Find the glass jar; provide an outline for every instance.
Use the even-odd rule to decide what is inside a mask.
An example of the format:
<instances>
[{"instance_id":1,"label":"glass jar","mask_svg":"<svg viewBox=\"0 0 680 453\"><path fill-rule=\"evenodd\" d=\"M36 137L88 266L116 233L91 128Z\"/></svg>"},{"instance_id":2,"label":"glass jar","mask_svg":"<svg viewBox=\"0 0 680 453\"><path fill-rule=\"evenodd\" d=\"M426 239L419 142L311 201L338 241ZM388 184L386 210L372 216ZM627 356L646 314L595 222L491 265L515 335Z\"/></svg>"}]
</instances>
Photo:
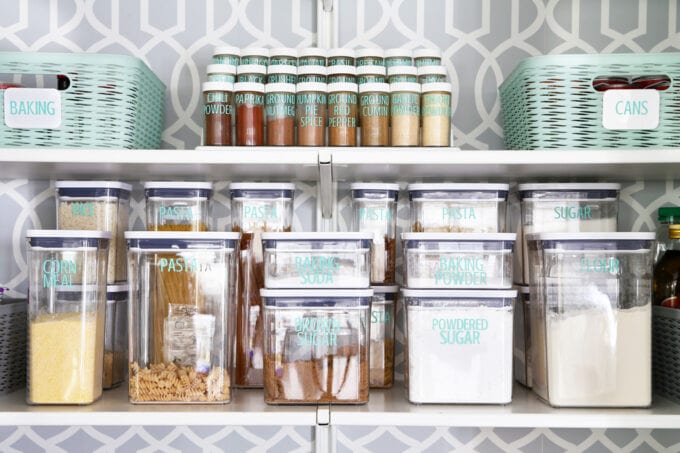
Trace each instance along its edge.
<instances>
[{"instance_id":1,"label":"glass jar","mask_svg":"<svg viewBox=\"0 0 680 453\"><path fill-rule=\"evenodd\" d=\"M325 66L311 65L306 65L298 68L297 77L298 83L326 83L327 77L327 69Z\"/></svg>"},{"instance_id":2,"label":"glass jar","mask_svg":"<svg viewBox=\"0 0 680 453\"><path fill-rule=\"evenodd\" d=\"M389 69L389 68L397 66L400 67L412 67L413 65L412 51L408 49L398 48L388 49L385 53L385 67Z\"/></svg>"},{"instance_id":3,"label":"glass jar","mask_svg":"<svg viewBox=\"0 0 680 453\"><path fill-rule=\"evenodd\" d=\"M131 403L228 403L230 399L232 348L236 282L236 251L240 237L240 233L220 232L126 232L129 248L128 261L130 270L130 311L129 398Z\"/></svg>"},{"instance_id":4,"label":"glass jar","mask_svg":"<svg viewBox=\"0 0 680 453\"><path fill-rule=\"evenodd\" d=\"M447 71L445 67L441 66L422 66L417 68L418 74L418 82L421 84L435 83L446 82L447 76Z\"/></svg>"},{"instance_id":5,"label":"glass jar","mask_svg":"<svg viewBox=\"0 0 680 453\"><path fill-rule=\"evenodd\" d=\"M263 232L290 232L292 228L295 185L288 183L232 183L230 187L232 220L232 231L241 232L241 239L238 258L239 272L239 288L236 313L236 347L234 385L238 387L263 387L263 346L264 324L260 291L264 286L264 261L261 236Z\"/></svg>"},{"instance_id":6,"label":"glass jar","mask_svg":"<svg viewBox=\"0 0 680 453\"><path fill-rule=\"evenodd\" d=\"M418 69L413 66L393 66L388 68L387 69L387 76L389 84L396 83L401 83L405 82L410 83L418 83Z\"/></svg>"},{"instance_id":7,"label":"glass jar","mask_svg":"<svg viewBox=\"0 0 680 453\"><path fill-rule=\"evenodd\" d=\"M309 47L307 48L303 48L298 50L298 67L305 66L326 66L327 50L315 47Z\"/></svg>"},{"instance_id":8,"label":"glass jar","mask_svg":"<svg viewBox=\"0 0 680 453\"><path fill-rule=\"evenodd\" d=\"M355 67L355 53L353 49L345 48L333 48L328 50L327 57L328 57L327 62L329 67L338 66L348 66Z\"/></svg>"},{"instance_id":9,"label":"glass jar","mask_svg":"<svg viewBox=\"0 0 680 453\"><path fill-rule=\"evenodd\" d=\"M363 48L355 50L356 62L356 67L367 66L385 66L384 50L379 48Z\"/></svg>"},{"instance_id":10,"label":"glass jar","mask_svg":"<svg viewBox=\"0 0 680 453\"><path fill-rule=\"evenodd\" d=\"M242 83L250 83L263 84L266 82L267 66L263 65L243 65L243 64L237 67L237 82Z\"/></svg>"},{"instance_id":11,"label":"glass jar","mask_svg":"<svg viewBox=\"0 0 680 453\"><path fill-rule=\"evenodd\" d=\"M241 50L240 65L256 65L267 66L269 62L269 49L265 48L253 47L249 47Z\"/></svg>"},{"instance_id":12,"label":"glass jar","mask_svg":"<svg viewBox=\"0 0 680 453\"><path fill-rule=\"evenodd\" d=\"M263 146L265 143L264 137L265 119L264 107L265 101L265 85L260 83L236 83L234 86L234 103L236 111L236 146Z\"/></svg>"},{"instance_id":13,"label":"glass jar","mask_svg":"<svg viewBox=\"0 0 680 453\"><path fill-rule=\"evenodd\" d=\"M451 146L451 83L430 83L421 86L422 93L421 100L422 128L422 146L445 147Z\"/></svg>"},{"instance_id":14,"label":"glass jar","mask_svg":"<svg viewBox=\"0 0 680 453\"><path fill-rule=\"evenodd\" d=\"M329 66L327 69L327 80L329 84L336 83L356 83L356 67L352 66Z\"/></svg>"},{"instance_id":15,"label":"glass jar","mask_svg":"<svg viewBox=\"0 0 680 453\"><path fill-rule=\"evenodd\" d=\"M204 100L204 144L207 146L232 146L232 130L233 108L232 102L233 90L233 84L225 82L206 82L202 85Z\"/></svg>"},{"instance_id":16,"label":"glass jar","mask_svg":"<svg viewBox=\"0 0 680 453\"><path fill-rule=\"evenodd\" d=\"M292 65L274 65L267 68L268 73L267 80L267 84L280 83L288 83L297 84L297 67Z\"/></svg>"},{"instance_id":17,"label":"glass jar","mask_svg":"<svg viewBox=\"0 0 680 453\"><path fill-rule=\"evenodd\" d=\"M125 379L127 370L128 338L127 332L128 290L128 284L121 285L108 285L106 289L106 305L103 368L103 389L110 389L119 386Z\"/></svg>"},{"instance_id":18,"label":"glass jar","mask_svg":"<svg viewBox=\"0 0 680 453\"><path fill-rule=\"evenodd\" d=\"M359 232L371 232L373 237L371 247L371 274L370 281L371 285L393 285L396 280L395 274L396 268L396 232L397 205L399 189L399 184L369 183L353 183L350 187L352 198L352 209L353 213L352 230Z\"/></svg>"},{"instance_id":19,"label":"glass jar","mask_svg":"<svg viewBox=\"0 0 680 453\"><path fill-rule=\"evenodd\" d=\"M83 230L106 231L111 233L106 279L107 283L121 282L127 279L126 255L127 251L124 234L128 227L130 197L132 186L121 182L113 181L57 181L55 185L57 202L57 229L62 230Z\"/></svg>"},{"instance_id":20,"label":"glass jar","mask_svg":"<svg viewBox=\"0 0 680 453\"><path fill-rule=\"evenodd\" d=\"M326 142L327 108L327 85L324 83L310 83L298 83L296 89L296 115L297 135L298 145L303 146L325 146Z\"/></svg>"},{"instance_id":21,"label":"glass jar","mask_svg":"<svg viewBox=\"0 0 680 453\"><path fill-rule=\"evenodd\" d=\"M237 71L236 66L224 64L212 64L207 66L207 82L225 82L233 84L235 81L236 73Z\"/></svg>"},{"instance_id":22,"label":"glass jar","mask_svg":"<svg viewBox=\"0 0 680 453\"><path fill-rule=\"evenodd\" d=\"M213 183L189 182L148 182L144 184L146 203L146 223L148 231L210 231L212 223L211 214L213 188Z\"/></svg>"},{"instance_id":23,"label":"glass jar","mask_svg":"<svg viewBox=\"0 0 680 453\"><path fill-rule=\"evenodd\" d=\"M668 226L671 224L680 224L680 207L663 207L658 209L658 218L659 226L656 231L657 240L655 246L654 262L658 263L666 250L670 242Z\"/></svg>"},{"instance_id":24,"label":"glass jar","mask_svg":"<svg viewBox=\"0 0 680 453\"><path fill-rule=\"evenodd\" d=\"M357 80L359 84L372 83L384 83L386 76L386 70L384 66L372 65L358 66L356 70L357 76Z\"/></svg>"},{"instance_id":25,"label":"glass jar","mask_svg":"<svg viewBox=\"0 0 680 453\"><path fill-rule=\"evenodd\" d=\"M384 83L367 83L359 85L359 111L361 131L361 146L389 146L389 102L390 88L388 84Z\"/></svg>"},{"instance_id":26,"label":"glass jar","mask_svg":"<svg viewBox=\"0 0 680 453\"><path fill-rule=\"evenodd\" d=\"M28 303L29 342L28 353L27 404L69 404L82 405L89 404L99 399L102 393L107 258L111 232L76 230L69 231L54 230L27 230L29 294Z\"/></svg>"},{"instance_id":27,"label":"glass jar","mask_svg":"<svg viewBox=\"0 0 680 453\"><path fill-rule=\"evenodd\" d=\"M358 88L355 83L335 83L328 85L328 128L329 146L356 146L357 134L358 96L357 93Z\"/></svg>"},{"instance_id":28,"label":"glass jar","mask_svg":"<svg viewBox=\"0 0 680 453\"><path fill-rule=\"evenodd\" d=\"M390 108L391 142L391 146L418 146L420 137L420 85L417 83L402 82L390 84Z\"/></svg>"},{"instance_id":29,"label":"glass jar","mask_svg":"<svg viewBox=\"0 0 680 453\"><path fill-rule=\"evenodd\" d=\"M230 46L216 46L213 55L213 63L222 65L223 64L234 66L238 66L240 63L240 59L241 53L239 48Z\"/></svg>"},{"instance_id":30,"label":"glass jar","mask_svg":"<svg viewBox=\"0 0 680 453\"><path fill-rule=\"evenodd\" d=\"M269 404L316 404L321 403L344 404L362 404L368 402L369 388L369 362L368 351L369 305L373 291L369 289L357 290L275 290L266 289L261 291L263 300L265 323L265 349L264 380L265 402Z\"/></svg>"},{"instance_id":31,"label":"glass jar","mask_svg":"<svg viewBox=\"0 0 680 453\"><path fill-rule=\"evenodd\" d=\"M290 66L297 66L297 50L293 48L274 48L270 49L269 54L269 66L279 66L283 65Z\"/></svg>"},{"instance_id":32,"label":"glass jar","mask_svg":"<svg viewBox=\"0 0 680 453\"><path fill-rule=\"evenodd\" d=\"M440 49L430 48L422 48L414 51L413 53L415 65L416 67L431 66L441 66L441 62L442 54Z\"/></svg>"},{"instance_id":33,"label":"glass jar","mask_svg":"<svg viewBox=\"0 0 680 453\"><path fill-rule=\"evenodd\" d=\"M399 286L373 286L374 293L371 301L370 324L370 356L369 387L374 388L391 388L394 381L395 329L396 303Z\"/></svg>"},{"instance_id":34,"label":"glass jar","mask_svg":"<svg viewBox=\"0 0 680 453\"><path fill-rule=\"evenodd\" d=\"M265 108L266 114L267 145L272 146L291 146L295 145L296 97L295 99L296 85L287 83L266 84Z\"/></svg>"}]
</instances>

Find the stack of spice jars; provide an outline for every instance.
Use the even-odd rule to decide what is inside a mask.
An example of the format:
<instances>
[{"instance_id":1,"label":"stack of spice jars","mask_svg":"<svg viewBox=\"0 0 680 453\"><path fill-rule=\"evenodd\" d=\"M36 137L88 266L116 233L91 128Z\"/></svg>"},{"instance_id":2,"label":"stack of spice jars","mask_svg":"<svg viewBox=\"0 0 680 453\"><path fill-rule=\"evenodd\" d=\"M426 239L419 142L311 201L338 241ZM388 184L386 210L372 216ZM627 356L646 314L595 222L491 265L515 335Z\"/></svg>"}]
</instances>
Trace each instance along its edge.
<instances>
[{"instance_id":1,"label":"stack of spice jars","mask_svg":"<svg viewBox=\"0 0 680 453\"><path fill-rule=\"evenodd\" d=\"M474 403L505 404L512 400L512 385L513 303L517 293L512 288L512 255L516 234L504 233L507 196L509 188L507 184L410 184L408 188L411 208L411 232L403 234L405 288L401 291L406 313L408 399L414 403Z\"/></svg>"}]
</instances>

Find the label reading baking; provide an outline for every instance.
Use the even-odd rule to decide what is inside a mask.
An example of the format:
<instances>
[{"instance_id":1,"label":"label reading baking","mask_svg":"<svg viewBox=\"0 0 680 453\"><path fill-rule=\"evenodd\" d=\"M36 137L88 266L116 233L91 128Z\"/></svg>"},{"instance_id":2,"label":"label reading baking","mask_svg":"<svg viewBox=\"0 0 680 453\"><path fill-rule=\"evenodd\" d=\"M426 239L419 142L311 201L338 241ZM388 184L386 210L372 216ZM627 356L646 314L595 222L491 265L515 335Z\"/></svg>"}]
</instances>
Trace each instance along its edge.
<instances>
[{"instance_id":1,"label":"label reading baking","mask_svg":"<svg viewBox=\"0 0 680 453\"><path fill-rule=\"evenodd\" d=\"M198 272L208 272L212 271L212 265L208 262L200 262L195 258L187 258L180 257L176 258L160 258L158 261L159 270L164 273L180 273L189 272L193 273Z\"/></svg>"},{"instance_id":2,"label":"label reading baking","mask_svg":"<svg viewBox=\"0 0 680 453\"><path fill-rule=\"evenodd\" d=\"M596 257L592 258L583 258L580 260L579 271L585 273L602 273L619 274L621 269L620 260L614 257Z\"/></svg>"},{"instance_id":3,"label":"label reading baking","mask_svg":"<svg viewBox=\"0 0 680 453\"><path fill-rule=\"evenodd\" d=\"M73 277L77 272L77 265L75 261L71 260L59 260L50 259L42 261L43 288L69 288L73 286Z\"/></svg>"},{"instance_id":4,"label":"label reading baking","mask_svg":"<svg viewBox=\"0 0 680 453\"><path fill-rule=\"evenodd\" d=\"M389 311L381 310L371 310L371 323L378 324L383 324L391 322L391 316Z\"/></svg>"},{"instance_id":5,"label":"label reading baking","mask_svg":"<svg viewBox=\"0 0 680 453\"><path fill-rule=\"evenodd\" d=\"M360 207L358 210L359 219L362 224L382 223L393 220L393 214L391 209L384 207Z\"/></svg>"},{"instance_id":6,"label":"label reading baking","mask_svg":"<svg viewBox=\"0 0 680 453\"><path fill-rule=\"evenodd\" d=\"M189 206L161 206L159 209L159 214L161 221L192 221L194 217L193 207Z\"/></svg>"},{"instance_id":7,"label":"label reading baking","mask_svg":"<svg viewBox=\"0 0 680 453\"><path fill-rule=\"evenodd\" d=\"M294 324L299 346L337 346L337 337L338 333L341 328L340 320L332 318L299 317L294 319Z\"/></svg>"},{"instance_id":8,"label":"label reading baking","mask_svg":"<svg viewBox=\"0 0 680 453\"><path fill-rule=\"evenodd\" d=\"M435 269L434 276L435 286L487 286L487 274L485 268L485 263L482 258L462 257L457 257L440 257L439 261Z\"/></svg>"},{"instance_id":9,"label":"label reading baking","mask_svg":"<svg viewBox=\"0 0 680 453\"><path fill-rule=\"evenodd\" d=\"M294 260L295 269L300 278L300 284L305 285L334 284L334 276L340 268L339 261L337 256L296 256Z\"/></svg>"},{"instance_id":10,"label":"label reading baking","mask_svg":"<svg viewBox=\"0 0 680 453\"><path fill-rule=\"evenodd\" d=\"M95 217L95 202L76 202L71 204L71 211L73 216L82 217Z\"/></svg>"},{"instance_id":11,"label":"label reading baking","mask_svg":"<svg viewBox=\"0 0 680 453\"><path fill-rule=\"evenodd\" d=\"M9 88L4 91L4 119L6 126L10 128L27 129L37 128L52 129L60 128L62 119L61 106L61 93L55 89L21 88Z\"/></svg>"},{"instance_id":12,"label":"label reading baking","mask_svg":"<svg viewBox=\"0 0 680 453\"><path fill-rule=\"evenodd\" d=\"M585 206L557 206L553 208L554 216L555 220L571 220L575 219L584 220L592 218L592 207L587 205Z\"/></svg>"},{"instance_id":13,"label":"label reading baking","mask_svg":"<svg viewBox=\"0 0 680 453\"><path fill-rule=\"evenodd\" d=\"M432 323L431 330L439 332L440 344L457 345L481 345L482 333L488 329L489 324L487 319L483 318L433 318Z\"/></svg>"},{"instance_id":14,"label":"label reading baking","mask_svg":"<svg viewBox=\"0 0 680 453\"><path fill-rule=\"evenodd\" d=\"M476 220L477 216L474 207L460 207L450 206L448 207L442 207L442 219L447 220Z\"/></svg>"},{"instance_id":15,"label":"label reading baking","mask_svg":"<svg viewBox=\"0 0 680 453\"><path fill-rule=\"evenodd\" d=\"M278 220L278 211L276 206L268 205L261 205L257 204L253 205L248 204L244 204L242 213L244 219L258 220Z\"/></svg>"},{"instance_id":16,"label":"label reading baking","mask_svg":"<svg viewBox=\"0 0 680 453\"><path fill-rule=\"evenodd\" d=\"M605 91L603 97L603 105L602 124L605 129L618 130L634 130L655 129L659 126L660 112L660 96L659 91L651 89L623 90L616 89Z\"/></svg>"}]
</instances>

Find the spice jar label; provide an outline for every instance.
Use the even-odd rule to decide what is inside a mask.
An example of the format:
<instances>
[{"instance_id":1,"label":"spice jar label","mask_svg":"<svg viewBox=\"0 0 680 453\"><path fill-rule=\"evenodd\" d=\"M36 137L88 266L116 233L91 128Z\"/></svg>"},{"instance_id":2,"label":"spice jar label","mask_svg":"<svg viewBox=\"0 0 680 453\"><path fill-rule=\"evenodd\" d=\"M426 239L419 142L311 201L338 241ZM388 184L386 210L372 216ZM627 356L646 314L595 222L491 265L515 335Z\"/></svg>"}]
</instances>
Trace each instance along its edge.
<instances>
[{"instance_id":1,"label":"spice jar label","mask_svg":"<svg viewBox=\"0 0 680 453\"><path fill-rule=\"evenodd\" d=\"M235 103L238 105L253 105L262 106L264 105L265 97L263 94L253 93L236 93L234 96Z\"/></svg>"},{"instance_id":2,"label":"spice jar label","mask_svg":"<svg viewBox=\"0 0 680 453\"><path fill-rule=\"evenodd\" d=\"M58 90L54 89L20 88L9 88L4 91L4 120L7 127L12 128L27 129L36 128L55 129L60 127L62 118L61 105L61 94Z\"/></svg>"},{"instance_id":3,"label":"spice jar label","mask_svg":"<svg viewBox=\"0 0 680 453\"><path fill-rule=\"evenodd\" d=\"M77 261L69 260L46 259L42 263L43 288L69 288L73 286L74 282L74 277L77 273Z\"/></svg>"},{"instance_id":4,"label":"spice jar label","mask_svg":"<svg viewBox=\"0 0 680 453\"><path fill-rule=\"evenodd\" d=\"M380 116L387 116L389 112L389 95L385 94L362 94L360 97L361 111L361 115L365 117Z\"/></svg>"},{"instance_id":5,"label":"spice jar label","mask_svg":"<svg viewBox=\"0 0 680 453\"><path fill-rule=\"evenodd\" d=\"M396 93L391 95L391 103L390 107L392 116L415 115L420 115L420 111L419 94L413 93Z\"/></svg>"},{"instance_id":6,"label":"spice jar label","mask_svg":"<svg viewBox=\"0 0 680 453\"><path fill-rule=\"evenodd\" d=\"M453 256L451 257L441 257L435 266L434 273L435 286L484 286L488 285L487 281L486 262L481 258Z\"/></svg>"},{"instance_id":7,"label":"spice jar label","mask_svg":"<svg viewBox=\"0 0 680 453\"><path fill-rule=\"evenodd\" d=\"M438 332L441 345L482 345L483 333L489 329L489 321L484 318L433 318L431 326L433 331Z\"/></svg>"},{"instance_id":8,"label":"spice jar label","mask_svg":"<svg viewBox=\"0 0 680 453\"><path fill-rule=\"evenodd\" d=\"M338 333L341 329L340 320L333 318L299 317L294 320L295 330L299 346L337 346Z\"/></svg>"},{"instance_id":9,"label":"spice jar label","mask_svg":"<svg viewBox=\"0 0 680 453\"><path fill-rule=\"evenodd\" d=\"M328 284L334 283L334 277L340 269L339 257L330 255L331 256L295 256L294 261L295 270L299 276L300 280L300 284L305 285Z\"/></svg>"},{"instance_id":10,"label":"spice jar label","mask_svg":"<svg viewBox=\"0 0 680 453\"><path fill-rule=\"evenodd\" d=\"M265 110L268 119L272 118L276 119L289 118L295 118L295 95L291 93L268 93L266 96L266 105Z\"/></svg>"},{"instance_id":11,"label":"spice jar label","mask_svg":"<svg viewBox=\"0 0 680 453\"><path fill-rule=\"evenodd\" d=\"M630 90L614 89L605 91L603 97L602 124L605 129L618 130L632 130L655 129L659 126L660 112L660 96L659 91L646 89Z\"/></svg>"},{"instance_id":12,"label":"spice jar label","mask_svg":"<svg viewBox=\"0 0 680 453\"><path fill-rule=\"evenodd\" d=\"M422 116L433 116L442 117L440 116L449 117L451 114L451 94L431 93L422 95Z\"/></svg>"}]
</instances>

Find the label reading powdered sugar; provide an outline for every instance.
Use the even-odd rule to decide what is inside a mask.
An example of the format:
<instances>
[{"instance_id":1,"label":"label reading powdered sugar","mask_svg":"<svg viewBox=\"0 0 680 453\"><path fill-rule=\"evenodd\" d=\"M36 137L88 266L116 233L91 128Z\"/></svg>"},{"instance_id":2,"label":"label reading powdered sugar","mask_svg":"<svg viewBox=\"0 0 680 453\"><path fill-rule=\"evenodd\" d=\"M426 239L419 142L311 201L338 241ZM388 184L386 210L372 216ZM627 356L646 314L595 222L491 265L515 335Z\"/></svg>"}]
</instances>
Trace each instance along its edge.
<instances>
[{"instance_id":1,"label":"label reading powdered sugar","mask_svg":"<svg viewBox=\"0 0 680 453\"><path fill-rule=\"evenodd\" d=\"M440 340L440 344L457 345L476 345L481 344L482 332L488 330L489 323L487 319L483 318L436 318L432 320L432 331L438 331Z\"/></svg>"}]
</instances>

